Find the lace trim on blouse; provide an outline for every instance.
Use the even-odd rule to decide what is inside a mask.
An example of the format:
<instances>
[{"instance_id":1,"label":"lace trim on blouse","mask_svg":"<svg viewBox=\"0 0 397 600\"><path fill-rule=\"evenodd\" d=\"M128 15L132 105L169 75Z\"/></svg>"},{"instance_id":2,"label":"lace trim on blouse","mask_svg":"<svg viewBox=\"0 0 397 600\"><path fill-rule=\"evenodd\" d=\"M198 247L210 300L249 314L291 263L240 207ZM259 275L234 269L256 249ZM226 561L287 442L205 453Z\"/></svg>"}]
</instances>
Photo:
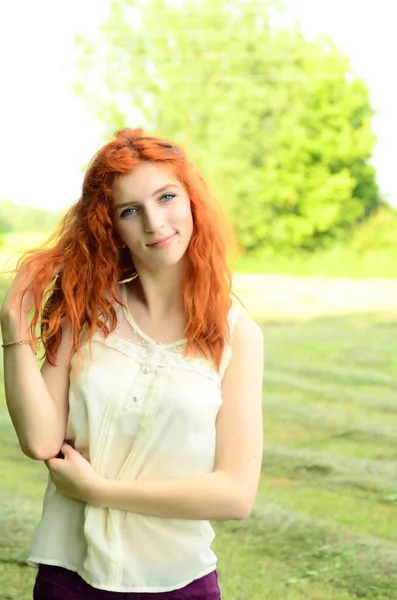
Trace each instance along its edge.
<instances>
[{"instance_id":1,"label":"lace trim on blouse","mask_svg":"<svg viewBox=\"0 0 397 600\"><path fill-rule=\"evenodd\" d=\"M223 377L231 357L231 345L227 343L224 350L219 372L217 371L213 362L203 357L185 356L184 352L187 340L183 339L172 343L165 343L155 342L140 329L127 309L115 302L114 308L116 312L117 320L116 329L106 337L99 330L95 333L92 339L118 351L134 359L141 364L146 364L150 355L156 348L156 365L160 367L178 367L199 373L220 383ZM228 321L231 335L234 325L240 313L236 306L232 306L229 312ZM127 305L125 285L121 289L122 301Z\"/></svg>"}]
</instances>

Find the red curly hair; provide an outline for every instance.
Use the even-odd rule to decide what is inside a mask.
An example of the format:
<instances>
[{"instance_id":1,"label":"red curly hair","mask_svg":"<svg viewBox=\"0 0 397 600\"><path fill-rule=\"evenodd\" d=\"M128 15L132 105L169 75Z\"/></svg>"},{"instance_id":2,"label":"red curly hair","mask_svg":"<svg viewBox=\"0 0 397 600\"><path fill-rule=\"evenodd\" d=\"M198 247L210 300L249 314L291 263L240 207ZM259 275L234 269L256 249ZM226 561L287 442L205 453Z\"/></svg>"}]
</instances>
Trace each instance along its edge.
<instances>
[{"instance_id":1,"label":"red curly hair","mask_svg":"<svg viewBox=\"0 0 397 600\"><path fill-rule=\"evenodd\" d=\"M116 179L131 172L144 161L168 165L185 188L190 199L193 218L193 233L187 250L188 264L183 293L187 321L185 333L187 339L186 354L198 349L219 368L228 333L227 315L231 305L231 271L227 261L234 256L235 240L230 223L196 167L189 161L181 148L166 140L144 134L141 129L125 129L116 133L115 138L100 149L94 157L85 174L81 198L65 214L56 231L43 247L25 253L18 262L17 268L26 267L33 276L29 285L36 301L30 326L30 334L34 344L42 341L48 361L53 364L61 341L63 325L70 323L74 348L78 352L82 344L91 338L98 327L106 336L115 329L117 323L112 301L119 302L118 283L127 269L131 270L131 256L122 249L122 243L113 223L113 186ZM39 324L42 335L35 335Z\"/></svg>"}]
</instances>

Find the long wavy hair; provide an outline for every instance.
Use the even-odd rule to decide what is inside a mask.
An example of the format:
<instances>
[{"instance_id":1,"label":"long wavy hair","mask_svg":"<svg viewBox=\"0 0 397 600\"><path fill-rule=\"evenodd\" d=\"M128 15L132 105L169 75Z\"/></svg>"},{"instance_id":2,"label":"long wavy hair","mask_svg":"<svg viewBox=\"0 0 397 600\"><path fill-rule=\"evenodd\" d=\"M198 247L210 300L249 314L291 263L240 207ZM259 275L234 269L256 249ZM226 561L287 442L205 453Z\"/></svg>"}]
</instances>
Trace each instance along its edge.
<instances>
[{"instance_id":1,"label":"long wavy hair","mask_svg":"<svg viewBox=\"0 0 397 600\"><path fill-rule=\"evenodd\" d=\"M185 188L190 199L193 218L193 233L187 249L187 266L183 292L184 304L187 320L185 334L187 339L186 354L199 350L219 368L228 332L227 315L231 305L231 269L228 261L235 256L235 240L230 222L198 170L188 159L181 148L167 140L147 135L140 129L123 129L115 134L115 138L102 147L93 158L85 174L81 197L66 213L55 232L43 247L26 252L18 261L17 270L25 266L32 277L24 292L30 289L35 299L30 326L30 336L35 345L43 343L46 357L51 364L55 364L55 357L61 341L63 325L70 324L74 351L78 352L84 342L90 341L96 329L100 329L106 337L116 328L117 320L113 302L119 302L118 281L133 268L128 248L124 248L113 222L113 188L116 178L130 173L145 161L169 166Z\"/></svg>"}]
</instances>

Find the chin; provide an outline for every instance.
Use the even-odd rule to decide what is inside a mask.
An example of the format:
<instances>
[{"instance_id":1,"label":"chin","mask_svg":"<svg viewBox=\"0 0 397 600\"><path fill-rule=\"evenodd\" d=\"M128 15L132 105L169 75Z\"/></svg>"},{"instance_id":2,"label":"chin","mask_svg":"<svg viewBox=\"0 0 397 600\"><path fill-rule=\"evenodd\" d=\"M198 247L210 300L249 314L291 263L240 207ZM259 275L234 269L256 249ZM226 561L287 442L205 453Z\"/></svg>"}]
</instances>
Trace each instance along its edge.
<instances>
[{"instance_id":1,"label":"chin","mask_svg":"<svg viewBox=\"0 0 397 600\"><path fill-rule=\"evenodd\" d=\"M185 253L174 253L171 255L160 257L157 261L153 261L150 265L148 263L147 266L148 268L161 269L166 269L183 265L187 259L187 255L185 251Z\"/></svg>"}]
</instances>

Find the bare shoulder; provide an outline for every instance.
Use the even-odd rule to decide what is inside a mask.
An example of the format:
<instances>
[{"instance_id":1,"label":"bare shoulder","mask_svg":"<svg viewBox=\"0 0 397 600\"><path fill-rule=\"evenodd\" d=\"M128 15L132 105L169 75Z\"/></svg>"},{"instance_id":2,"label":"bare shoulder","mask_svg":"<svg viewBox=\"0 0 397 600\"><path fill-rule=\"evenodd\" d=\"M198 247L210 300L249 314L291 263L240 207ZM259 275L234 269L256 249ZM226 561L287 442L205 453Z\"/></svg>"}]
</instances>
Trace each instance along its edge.
<instances>
[{"instance_id":1,"label":"bare shoulder","mask_svg":"<svg viewBox=\"0 0 397 600\"><path fill-rule=\"evenodd\" d=\"M262 379L263 375L264 361L264 337L261 327L254 320L251 316L237 306L231 331L230 350L230 359L224 373L223 382L224 385L231 381L233 386L236 385L236 379L239 386L242 381L247 386L247 379Z\"/></svg>"},{"instance_id":2,"label":"bare shoulder","mask_svg":"<svg viewBox=\"0 0 397 600\"><path fill-rule=\"evenodd\" d=\"M251 346L252 351L257 351L263 348L264 339L263 332L261 328L252 317L242 310L240 309L234 325L232 333L232 351L242 346L246 347L247 345Z\"/></svg>"}]
</instances>

